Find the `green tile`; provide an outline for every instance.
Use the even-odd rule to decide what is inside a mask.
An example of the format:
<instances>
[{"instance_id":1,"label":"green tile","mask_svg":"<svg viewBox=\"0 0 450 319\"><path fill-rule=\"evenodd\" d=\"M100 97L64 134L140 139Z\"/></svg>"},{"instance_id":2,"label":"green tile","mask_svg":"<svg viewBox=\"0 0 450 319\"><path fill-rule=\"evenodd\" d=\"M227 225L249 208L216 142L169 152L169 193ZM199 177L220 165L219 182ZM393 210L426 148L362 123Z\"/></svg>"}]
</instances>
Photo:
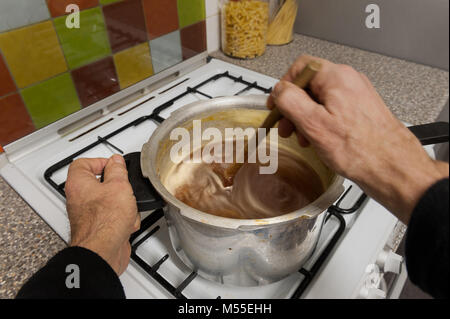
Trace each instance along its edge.
<instances>
[{"instance_id":1,"label":"green tile","mask_svg":"<svg viewBox=\"0 0 450 319\"><path fill-rule=\"evenodd\" d=\"M37 128L41 128L66 116L81 109L80 105L73 82L69 73L65 73L56 77L55 77L31 87L24 89L21 93L33 122Z\"/></svg>"},{"instance_id":2,"label":"green tile","mask_svg":"<svg viewBox=\"0 0 450 319\"><path fill-rule=\"evenodd\" d=\"M186 26L190 25L205 19L205 0L177 0L178 9L178 13L180 26L182 28Z\"/></svg>"},{"instance_id":3,"label":"green tile","mask_svg":"<svg viewBox=\"0 0 450 319\"><path fill-rule=\"evenodd\" d=\"M122 0L100 0L100 4L104 5L120 1Z\"/></svg>"},{"instance_id":4,"label":"green tile","mask_svg":"<svg viewBox=\"0 0 450 319\"><path fill-rule=\"evenodd\" d=\"M70 69L78 68L91 62L97 60L110 54L111 52L102 13L100 8L92 8L94 9L85 10L80 12L80 28L76 28L70 29L66 27L66 18L65 16L54 19L55 27L58 35L68 64Z\"/></svg>"}]
</instances>

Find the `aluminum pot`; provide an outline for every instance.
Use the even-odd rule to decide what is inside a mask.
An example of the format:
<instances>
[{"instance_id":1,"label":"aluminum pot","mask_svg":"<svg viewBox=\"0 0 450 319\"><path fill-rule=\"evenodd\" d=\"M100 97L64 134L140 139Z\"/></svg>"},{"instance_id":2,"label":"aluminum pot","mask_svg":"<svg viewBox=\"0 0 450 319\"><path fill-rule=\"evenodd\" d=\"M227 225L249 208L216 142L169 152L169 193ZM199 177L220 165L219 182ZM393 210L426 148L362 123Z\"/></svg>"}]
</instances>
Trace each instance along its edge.
<instances>
[{"instance_id":1,"label":"aluminum pot","mask_svg":"<svg viewBox=\"0 0 450 319\"><path fill-rule=\"evenodd\" d=\"M334 203L344 190L342 178L328 168L320 161L312 147L302 148L298 145L295 135L282 141L293 146L303 159L316 171L325 187L325 192L313 202L299 210L277 217L262 219L235 219L216 216L199 211L185 204L170 193L164 186L162 181L170 166L170 148L176 141L170 141L170 132L180 126L192 131L192 119L202 119L202 129L209 127L258 127L268 113L265 107L267 96L253 96L220 98L192 103L177 110L157 128L147 143L143 145L141 153L141 168L143 176L148 178L156 190L167 203L164 210L170 237L174 250L184 263L204 278L226 284L238 286L254 286L263 285L278 281L299 270L312 254L316 246L322 227L327 208Z\"/></svg>"}]
</instances>

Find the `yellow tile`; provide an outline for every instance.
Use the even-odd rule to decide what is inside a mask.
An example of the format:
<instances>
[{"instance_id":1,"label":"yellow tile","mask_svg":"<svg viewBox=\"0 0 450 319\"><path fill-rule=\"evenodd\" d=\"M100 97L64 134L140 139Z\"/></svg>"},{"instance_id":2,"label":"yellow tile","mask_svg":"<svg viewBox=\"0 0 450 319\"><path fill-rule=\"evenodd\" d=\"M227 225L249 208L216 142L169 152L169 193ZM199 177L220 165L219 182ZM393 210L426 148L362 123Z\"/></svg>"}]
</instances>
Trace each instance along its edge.
<instances>
[{"instance_id":1,"label":"yellow tile","mask_svg":"<svg viewBox=\"0 0 450 319\"><path fill-rule=\"evenodd\" d=\"M51 21L40 23L0 34L0 48L4 55L11 72L16 81L17 85L22 88L43 80L63 72L67 70L67 66L54 29L53 25Z\"/></svg>"},{"instance_id":2,"label":"yellow tile","mask_svg":"<svg viewBox=\"0 0 450 319\"><path fill-rule=\"evenodd\" d=\"M121 89L125 88L138 82L154 74L150 52L148 43L144 43L123 51L114 55L114 59L119 79Z\"/></svg>"}]
</instances>

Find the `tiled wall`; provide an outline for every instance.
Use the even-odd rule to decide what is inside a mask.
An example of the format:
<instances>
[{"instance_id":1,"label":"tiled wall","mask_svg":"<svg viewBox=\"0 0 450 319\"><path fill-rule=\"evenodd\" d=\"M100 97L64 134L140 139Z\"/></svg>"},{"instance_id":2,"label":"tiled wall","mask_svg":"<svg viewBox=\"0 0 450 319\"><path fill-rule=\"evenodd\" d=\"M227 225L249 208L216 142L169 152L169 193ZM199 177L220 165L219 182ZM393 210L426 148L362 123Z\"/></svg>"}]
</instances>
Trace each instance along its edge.
<instances>
[{"instance_id":1,"label":"tiled wall","mask_svg":"<svg viewBox=\"0 0 450 319\"><path fill-rule=\"evenodd\" d=\"M207 49L206 19L214 0L0 0L0 144L5 145L17 139L136 83ZM80 29L66 27L66 8L67 4L77 4L80 9Z\"/></svg>"}]
</instances>

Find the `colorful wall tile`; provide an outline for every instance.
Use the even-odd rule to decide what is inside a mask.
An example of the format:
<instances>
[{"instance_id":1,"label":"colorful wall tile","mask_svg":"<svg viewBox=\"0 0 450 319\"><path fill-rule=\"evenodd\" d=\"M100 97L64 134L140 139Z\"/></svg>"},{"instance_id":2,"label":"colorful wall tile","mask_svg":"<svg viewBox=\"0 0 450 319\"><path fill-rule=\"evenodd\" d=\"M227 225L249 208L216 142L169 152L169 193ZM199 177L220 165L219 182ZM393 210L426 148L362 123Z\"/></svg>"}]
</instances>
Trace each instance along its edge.
<instances>
[{"instance_id":1,"label":"colorful wall tile","mask_svg":"<svg viewBox=\"0 0 450 319\"><path fill-rule=\"evenodd\" d=\"M166 0L164 6L161 5L159 0L142 0L143 8L146 17L147 29L150 40L169 33L179 29L179 23L177 5L177 0Z\"/></svg>"},{"instance_id":2,"label":"colorful wall tile","mask_svg":"<svg viewBox=\"0 0 450 319\"><path fill-rule=\"evenodd\" d=\"M17 93L0 98L0 144L5 145L34 131L35 127L19 94Z\"/></svg>"},{"instance_id":3,"label":"colorful wall tile","mask_svg":"<svg viewBox=\"0 0 450 319\"><path fill-rule=\"evenodd\" d=\"M114 59L118 75L121 89L123 89L144 79L154 74L150 52L148 43L144 43L137 46L123 51L114 55Z\"/></svg>"},{"instance_id":4,"label":"colorful wall tile","mask_svg":"<svg viewBox=\"0 0 450 319\"><path fill-rule=\"evenodd\" d=\"M107 58L94 62L71 72L74 83L83 108L92 104L119 91L120 89L119 82L112 57L107 57Z\"/></svg>"},{"instance_id":5,"label":"colorful wall tile","mask_svg":"<svg viewBox=\"0 0 450 319\"><path fill-rule=\"evenodd\" d=\"M206 24L204 20L197 23L189 26L185 28L180 30L183 59L185 60L192 57L204 51L204 48L206 48Z\"/></svg>"},{"instance_id":6,"label":"colorful wall tile","mask_svg":"<svg viewBox=\"0 0 450 319\"><path fill-rule=\"evenodd\" d=\"M66 15L66 9L69 4L74 4L78 6L80 10L82 10L98 6L99 3L98 0L47 0L48 8L50 12L52 17L56 17L64 15Z\"/></svg>"},{"instance_id":7,"label":"colorful wall tile","mask_svg":"<svg viewBox=\"0 0 450 319\"><path fill-rule=\"evenodd\" d=\"M150 48L152 56L153 65L155 73L161 72L165 69L170 67L182 61L183 60L181 43L179 31L175 31L150 41Z\"/></svg>"},{"instance_id":8,"label":"colorful wall tile","mask_svg":"<svg viewBox=\"0 0 450 319\"><path fill-rule=\"evenodd\" d=\"M80 28L75 28L69 29L66 25L66 17L59 17L54 20L55 27L61 43L69 68L73 69L104 57L110 54L111 52L102 13L100 8L94 8L80 12Z\"/></svg>"},{"instance_id":9,"label":"colorful wall tile","mask_svg":"<svg viewBox=\"0 0 450 319\"><path fill-rule=\"evenodd\" d=\"M22 95L33 122L36 128L41 128L70 114L80 110L80 104L70 74L66 73L63 74L22 90Z\"/></svg>"},{"instance_id":10,"label":"colorful wall tile","mask_svg":"<svg viewBox=\"0 0 450 319\"><path fill-rule=\"evenodd\" d=\"M113 94L206 50L206 25L205 0L14 0L0 0L0 144L7 144L83 108L91 105ZM80 10L80 28L67 28L66 23L68 15L65 8L70 4L76 4Z\"/></svg>"},{"instance_id":11,"label":"colorful wall tile","mask_svg":"<svg viewBox=\"0 0 450 319\"><path fill-rule=\"evenodd\" d=\"M4 60L2 56L0 54L0 96L3 96L12 92L16 91L16 87L14 83L10 73Z\"/></svg>"},{"instance_id":12,"label":"colorful wall tile","mask_svg":"<svg viewBox=\"0 0 450 319\"><path fill-rule=\"evenodd\" d=\"M6 31L38 22L46 20L50 17L48 9L45 0L1 0L0 9L0 32Z\"/></svg>"},{"instance_id":13,"label":"colorful wall tile","mask_svg":"<svg viewBox=\"0 0 450 319\"><path fill-rule=\"evenodd\" d=\"M144 42L147 40L146 27L144 13L142 9L142 5L140 0L129 0L127 1L115 3L111 5L103 7L103 12L105 19L112 51L117 52L131 47Z\"/></svg>"},{"instance_id":14,"label":"colorful wall tile","mask_svg":"<svg viewBox=\"0 0 450 319\"><path fill-rule=\"evenodd\" d=\"M201 21L205 19L205 4L204 0L177 0L178 8L179 22L181 28L188 26Z\"/></svg>"},{"instance_id":15,"label":"colorful wall tile","mask_svg":"<svg viewBox=\"0 0 450 319\"><path fill-rule=\"evenodd\" d=\"M0 34L0 49L19 88L23 88L29 85L63 72L67 70L66 63L54 29L51 21L47 21Z\"/></svg>"},{"instance_id":16,"label":"colorful wall tile","mask_svg":"<svg viewBox=\"0 0 450 319\"><path fill-rule=\"evenodd\" d=\"M100 4L105 5L113 3L120 1L123 1L121 0L100 0Z\"/></svg>"}]
</instances>

